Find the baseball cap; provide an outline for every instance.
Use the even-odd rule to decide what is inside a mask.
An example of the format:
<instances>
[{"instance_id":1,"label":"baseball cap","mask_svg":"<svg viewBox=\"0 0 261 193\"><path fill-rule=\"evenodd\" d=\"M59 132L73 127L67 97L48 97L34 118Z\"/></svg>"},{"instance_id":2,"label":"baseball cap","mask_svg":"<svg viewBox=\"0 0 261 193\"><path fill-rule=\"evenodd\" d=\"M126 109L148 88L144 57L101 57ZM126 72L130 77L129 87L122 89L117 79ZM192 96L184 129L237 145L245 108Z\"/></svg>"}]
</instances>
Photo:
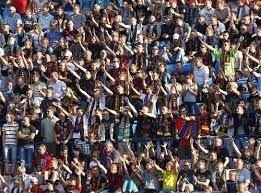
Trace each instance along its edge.
<instances>
[{"instance_id":1,"label":"baseball cap","mask_svg":"<svg viewBox=\"0 0 261 193\"><path fill-rule=\"evenodd\" d=\"M173 39L178 40L179 38L179 34L175 33L173 36Z\"/></svg>"}]
</instances>

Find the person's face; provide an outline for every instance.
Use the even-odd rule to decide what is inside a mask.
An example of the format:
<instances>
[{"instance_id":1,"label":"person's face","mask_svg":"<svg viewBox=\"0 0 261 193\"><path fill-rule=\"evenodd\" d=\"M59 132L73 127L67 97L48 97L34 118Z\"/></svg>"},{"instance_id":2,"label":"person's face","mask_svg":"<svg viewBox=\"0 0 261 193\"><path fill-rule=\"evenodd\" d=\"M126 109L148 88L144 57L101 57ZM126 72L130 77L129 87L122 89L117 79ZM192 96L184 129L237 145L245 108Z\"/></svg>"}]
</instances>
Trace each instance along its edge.
<instances>
[{"instance_id":1,"label":"person's face","mask_svg":"<svg viewBox=\"0 0 261 193\"><path fill-rule=\"evenodd\" d=\"M236 164L236 168L240 170L241 169L244 167L244 162L240 159L238 160L237 160Z\"/></svg>"},{"instance_id":2,"label":"person's face","mask_svg":"<svg viewBox=\"0 0 261 193\"><path fill-rule=\"evenodd\" d=\"M200 170L204 170L205 168L205 162L201 161L200 161L198 165L198 166Z\"/></svg>"},{"instance_id":3,"label":"person's face","mask_svg":"<svg viewBox=\"0 0 261 193\"><path fill-rule=\"evenodd\" d=\"M58 78L57 74L55 73L51 73L51 77L50 77L52 81L56 81Z\"/></svg>"},{"instance_id":4,"label":"person's face","mask_svg":"<svg viewBox=\"0 0 261 193\"><path fill-rule=\"evenodd\" d=\"M210 155L210 160L212 161L217 160L217 154L213 152L211 152Z\"/></svg>"},{"instance_id":5,"label":"person's face","mask_svg":"<svg viewBox=\"0 0 261 193\"><path fill-rule=\"evenodd\" d=\"M171 171L173 167L170 163L167 163L166 165L166 169L167 171Z\"/></svg>"},{"instance_id":6,"label":"person's face","mask_svg":"<svg viewBox=\"0 0 261 193\"><path fill-rule=\"evenodd\" d=\"M114 58L112 61L112 65L114 68L118 68L119 66L119 62L118 58Z\"/></svg>"},{"instance_id":7,"label":"person's face","mask_svg":"<svg viewBox=\"0 0 261 193\"><path fill-rule=\"evenodd\" d=\"M10 13L8 14L12 16L16 11L14 7L12 6L11 6L8 11Z\"/></svg>"},{"instance_id":8,"label":"person's face","mask_svg":"<svg viewBox=\"0 0 261 193\"><path fill-rule=\"evenodd\" d=\"M242 106L240 104L238 107L237 105L236 112L236 113L240 115L244 114L244 111Z\"/></svg>"},{"instance_id":9,"label":"person's face","mask_svg":"<svg viewBox=\"0 0 261 193\"><path fill-rule=\"evenodd\" d=\"M149 18L149 22L152 23L155 21L155 16L150 16Z\"/></svg>"},{"instance_id":10,"label":"person's face","mask_svg":"<svg viewBox=\"0 0 261 193\"><path fill-rule=\"evenodd\" d=\"M205 45L201 45L200 47L200 51L203 53L206 53L207 51L207 49Z\"/></svg>"},{"instance_id":11,"label":"person's face","mask_svg":"<svg viewBox=\"0 0 261 193\"><path fill-rule=\"evenodd\" d=\"M226 41L223 45L224 52L225 51L229 51L230 49L230 44L227 42Z\"/></svg>"},{"instance_id":12,"label":"person's face","mask_svg":"<svg viewBox=\"0 0 261 193\"><path fill-rule=\"evenodd\" d=\"M249 22L251 21L249 16L245 16L243 20L243 23L247 24L251 23Z\"/></svg>"},{"instance_id":13,"label":"person's face","mask_svg":"<svg viewBox=\"0 0 261 193\"><path fill-rule=\"evenodd\" d=\"M71 31L73 29L74 25L72 21L69 21L67 24L68 27Z\"/></svg>"},{"instance_id":14,"label":"person's face","mask_svg":"<svg viewBox=\"0 0 261 193\"><path fill-rule=\"evenodd\" d=\"M218 172L222 172L224 168L224 165L222 163L218 163L216 168Z\"/></svg>"},{"instance_id":15,"label":"person's face","mask_svg":"<svg viewBox=\"0 0 261 193\"><path fill-rule=\"evenodd\" d=\"M158 49L159 51L158 47L153 47L152 52L152 54L157 55L158 53Z\"/></svg>"},{"instance_id":16,"label":"person's face","mask_svg":"<svg viewBox=\"0 0 261 193\"><path fill-rule=\"evenodd\" d=\"M210 9L212 5L212 1L206 1L205 4L206 8L209 9Z\"/></svg>"},{"instance_id":17,"label":"person's face","mask_svg":"<svg viewBox=\"0 0 261 193\"><path fill-rule=\"evenodd\" d=\"M167 114L168 112L168 108L165 106L163 106L162 109L162 114Z\"/></svg>"},{"instance_id":18,"label":"person's face","mask_svg":"<svg viewBox=\"0 0 261 193\"><path fill-rule=\"evenodd\" d=\"M193 78L193 75L189 75L187 76L186 77L186 81L188 82L192 82Z\"/></svg>"},{"instance_id":19,"label":"person's face","mask_svg":"<svg viewBox=\"0 0 261 193\"><path fill-rule=\"evenodd\" d=\"M83 110L81 109L77 109L76 112L77 117L81 117L83 114Z\"/></svg>"},{"instance_id":20,"label":"person's face","mask_svg":"<svg viewBox=\"0 0 261 193\"><path fill-rule=\"evenodd\" d=\"M146 166L146 170L151 170L153 168L151 163L147 163Z\"/></svg>"},{"instance_id":21,"label":"person's face","mask_svg":"<svg viewBox=\"0 0 261 193\"><path fill-rule=\"evenodd\" d=\"M29 117L24 117L23 122L23 124L27 126L30 125L30 121Z\"/></svg>"},{"instance_id":22,"label":"person's face","mask_svg":"<svg viewBox=\"0 0 261 193\"><path fill-rule=\"evenodd\" d=\"M113 145L109 143L110 144L106 144L104 147L105 152L108 153L112 151L113 149Z\"/></svg>"},{"instance_id":23,"label":"person's face","mask_svg":"<svg viewBox=\"0 0 261 193\"><path fill-rule=\"evenodd\" d=\"M28 90L27 93L27 97L30 98L33 96L33 91L32 90Z\"/></svg>"},{"instance_id":24,"label":"person's face","mask_svg":"<svg viewBox=\"0 0 261 193\"><path fill-rule=\"evenodd\" d=\"M40 80L38 75L34 75L33 77L33 81L36 83Z\"/></svg>"},{"instance_id":25,"label":"person's face","mask_svg":"<svg viewBox=\"0 0 261 193\"><path fill-rule=\"evenodd\" d=\"M181 108L180 112L182 116L183 115L186 115L187 112L185 108Z\"/></svg>"},{"instance_id":26,"label":"person's face","mask_svg":"<svg viewBox=\"0 0 261 193\"><path fill-rule=\"evenodd\" d=\"M14 116L9 114L6 114L6 120L8 123L12 123L14 120Z\"/></svg>"},{"instance_id":27,"label":"person's face","mask_svg":"<svg viewBox=\"0 0 261 193\"><path fill-rule=\"evenodd\" d=\"M48 110L46 111L47 113L48 118L49 117L53 117L54 115L54 111L50 109L46 109Z\"/></svg>"},{"instance_id":28,"label":"person's face","mask_svg":"<svg viewBox=\"0 0 261 193\"><path fill-rule=\"evenodd\" d=\"M196 59L195 64L196 67L199 68L202 66L202 61L200 59Z\"/></svg>"},{"instance_id":29,"label":"person's face","mask_svg":"<svg viewBox=\"0 0 261 193\"><path fill-rule=\"evenodd\" d=\"M39 147L38 149L38 153L41 155L45 154L46 150L44 147Z\"/></svg>"},{"instance_id":30,"label":"person's face","mask_svg":"<svg viewBox=\"0 0 261 193\"><path fill-rule=\"evenodd\" d=\"M217 25L217 21L218 21L216 17L212 17L211 20L212 25Z\"/></svg>"},{"instance_id":31,"label":"person's face","mask_svg":"<svg viewBox=\"0 0 261 193\"><path fill-rule=\"evenodd\" d=\"M222 145L222 140L219 138L215 138L215 146L217 147L221 147Z\"/></svg>"}]
</instances>

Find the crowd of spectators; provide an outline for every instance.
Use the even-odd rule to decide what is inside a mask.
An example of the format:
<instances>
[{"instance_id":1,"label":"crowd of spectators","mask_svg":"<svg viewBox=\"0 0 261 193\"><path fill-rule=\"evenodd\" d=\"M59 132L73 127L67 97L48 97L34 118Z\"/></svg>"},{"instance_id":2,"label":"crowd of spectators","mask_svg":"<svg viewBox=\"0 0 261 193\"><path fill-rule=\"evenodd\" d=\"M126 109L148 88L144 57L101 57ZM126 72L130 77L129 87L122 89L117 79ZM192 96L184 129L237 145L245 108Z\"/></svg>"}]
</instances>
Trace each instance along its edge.
<instances>
[{"instance_id":1,"label":"crowd of spectators","mask_svg":"<svg viewBox=\"0 0 261 193\"><path fill-rule=\"evenodd\" d=\"M261 162L260 158L261 138L261 68L260 64L261 4L260 0L83 0L1 0L0 5L0 121L1 128L0 169L0 191L14 193L136 193L213 192L238 193L261 192Z\"/></svg>"}]
</instances>

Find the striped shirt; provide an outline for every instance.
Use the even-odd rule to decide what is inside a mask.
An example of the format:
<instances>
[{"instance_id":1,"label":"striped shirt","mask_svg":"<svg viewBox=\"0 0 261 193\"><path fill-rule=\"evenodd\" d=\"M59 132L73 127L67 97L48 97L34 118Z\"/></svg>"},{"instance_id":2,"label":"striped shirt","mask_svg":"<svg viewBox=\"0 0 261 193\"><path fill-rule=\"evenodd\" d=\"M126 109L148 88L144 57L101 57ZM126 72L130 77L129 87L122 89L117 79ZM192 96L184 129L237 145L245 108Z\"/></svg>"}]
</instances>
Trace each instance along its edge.
<instances>
[{"instance_id":1,"label":"striped shirt","mask_svg":"<svg viewBox=\"0 0 261 193\"><path fill-rule=\"evenodd\" d=\"M17 143L17 132L19 128L19 127L18 123L15 122L11 124L9 123L7 123L3 124L2 128L3 136L4 134L4 139L3 143L5 144L12 145L16 145Z\"/></svg>"}]
</instances>

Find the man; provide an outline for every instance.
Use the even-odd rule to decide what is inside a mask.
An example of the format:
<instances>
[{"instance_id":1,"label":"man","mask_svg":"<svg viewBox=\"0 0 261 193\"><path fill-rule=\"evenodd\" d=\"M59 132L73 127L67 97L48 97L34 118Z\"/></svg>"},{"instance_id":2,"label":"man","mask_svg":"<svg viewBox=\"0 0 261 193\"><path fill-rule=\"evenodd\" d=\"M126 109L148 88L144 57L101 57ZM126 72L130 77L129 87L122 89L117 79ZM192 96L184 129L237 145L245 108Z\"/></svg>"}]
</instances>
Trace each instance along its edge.
<instances>
[{"instance_id":1,"label":"man","mask_svg":"<svg viewBox=\"0 0 261 193\"><path fill-rule=\"evenodd\" d=\"M37 169L37 174L41 175L45 173L44 172L49 170L51 167L51 155L47 152L46 147L44 144L41 144L38 148L38 155L36 157L34 163L36 171Z\"/></svg>"},{"instance_id":2,"label":"man","mask_svg":"<svg viewBox=\"0 0 261 193\"><path fill-rule=\"evenodd\" d=\"M74 12L70 18L73 21L75 29L79 29L84 26L84 25L86 21L86 16L84 14L80 13L80 5L76 4L75 4L74 8Z\"/></svg>"},{"instance_id":3,"label":"man","mask_svg":"<svg viewBox=\"0 0 261 193\"><path fill-rule=\"evenodd\" d=\"M30 124L30 118L29 116L25 116L23 120L23 126L20 128L19 129L17 133L18 142L20 149L19 153L21 161L24 162L26 169L30 174L32 171L32 161L34 150L34 140L36 133L36 128Z\"/></svg>"},{"instance_id":4,"label":"man","mask_svg":"<svg viewBox=\"0 0 261 193\"><path fill-rule=\"evenodd\" d=\"M5 17L3 21L5 22L3 23L7 23L10 27L11 32L14 33L16 32L16 27L21 24L22 24L22 22L20 14L16 13L16 8L14 6L10 6L8 12L9 10L7 17Z\"/></svg>"},{"instance_id":5,"label":"man","mask_svg":"<svg viewBox=\"0 0 261 193\"><path fill-rule=\"evenodd\" d=\"M209 49L212 51L219 64L219 73L222 73L225 78L229 80L234 80L235 72L234 68L235 62L236 53L241 43L244 39L245 38L241 36L239 39L239 41L235 48L236 49L231 49L230 45L231 46L229 41L228 40L224 41L221 49L216 49L213 47L207 44L200 39L202 43L203 44Z\"/></svg>"},{"instance_id":6,"label":"man","mask_svg":"<svg viewBox=\"0 0 261 193\"><path fill-rule=\"evenodd\" d=\"M219 159L219 160L223 162L225 168L228 164L229 162L229 154L227 148L223 146L223 142L221 138L220 137L216 137L214 141L214 148L213 150L217 152L217 156ZM197 144L201 151L202 151L207 154L211 153L210 152L210 150L205 149L200 143L199 139L198 141L196 141Z\"/></svg>"},{"instance_id":7,"label":"man","mask_svg":"<svg viewBox=\"0 0 261 193\"><path fill-rule=\"evenodd\" d=\"M110 141L106 141L104 145L104 147L103 151L101 155L101 162L106 168L110 168L111 163L117 164L118 162L119 164L120 159L120 155L119 151L114 148L112 142Z\"/></svg>"},{"instance_id":8,"label":"man","mask_svg":"<svg viewBox=\"0 0 261 193\"><path fill-rule=\"evenodd\" d=\"M240 183L245 183L246 187L248 187L250 183L251 177L251 172L247 169L244 167L244 161L242 159L238 159L236 163L237 178L237 182Z\"/></svg>"},{"instance_id":9,"label":"man","mask_svg":"<svg viewBox=\"0 0 261 193\"><path fill-rule=\"evenodd\" d=\"M206 165L206 161L204 160L200 160L198 164L198 171L195 173L193 179L194 177L194 185L195 191L203 191L204 187L209 186L211 178L211 174L210 173L207 169Z\"/></svg>"},{"instance_id":10,"label":"man","mask_svg":"<svg viewBox=\"0 0 261 193\"><path fill-rule=\"evenodd\" d=\"M211 21L207 28L212 28L214 32L214 34L218 36L222 34L222 33L226 31L225 25L220 21L218 19L216 15L214 15L211 17Z\"/></svg>"},{"instance_id":11,"label":"man","mask_svg":"<svg viewBox=\"0 0 261 193\"><path fill-rule=\"evenodd\" d=\"M199 96L201 99L202 93L203 88L206 88L207 85L209 80L209 68L203 64L202 58L198 57L196 57L193 62L195 66L194 69L193 74L195 78L195 83L197 84L199 91Z\"/></svg>"},{"instance_id":12,"label":"man","mask_svg":"<svg viewBox=\"0 0 261 193\"><path fill-rule=\"evenodd\" d=\"M210 0L206 0L205 2L205 6L199 13L199 15L204 17L205 19L205 23L208 25L210 25L211 21L211 18L214 14L215 10L212 6L212 1Z\"/></svg>"},{"instance_id":13,"label":"man","mask_svg":"<svg viewBox=\"0 0 261 193\"><path fill-rule=\"evenodd\" d=\"M66 90L66 86L65 82L64 82L60 80L59 81L59 76L58 72L52 72L51 74L51 78L48 84L48 87L52 87L54 90L54 98L58 100L59 101L64 94L65 90Z\"/></svg>"},{"instance_id":14,"label":"man","mask_svg":"<svg viewBox=\"0 0 261 193\"><path fill-rule=\"evenodd\" d=\"M37 73L36 72L33 76L33 82L32 86L33 92L34 103L38 106L40 106L40 105L43 100L45 96L46 98L46 90L47 88L45 83L40 81L40 75Z\"/></svg>"},{"instance_id":15,"label":"man","mask_svg":"<svg viewBox=\"0 0 261 193\"><path fill-rule=\"evenodd\" d=\"M43 12L39 15L38 20L38 22L42 28L42 29L44 32L48 30L52 21L54 20L54 16L50 15L49 12L49 7L48 3L46 4L45 4L43 8Z\"/></svg>"},{"instance_id":16,"label":"man","mask_svg":"<svg viewBox=\"0 0 261 193\"><path fill-rule=\"evenodd\" d=\"M47 90L47 93L45 98L41 101L40 106L40 107L44 114L44 117L46 117L46 112L48 107L52 105L54 102L58 102L58 100L54 98L54 89L51 87L50 86Z\"/></svg>"},{"instance_id":17,"label":"man","mask_svg":"<svg viewBox=\"0 0 261 193\"><path fill-rule=\"evenodd\" d=\"M55 123L59 120L54 114L54 108L55 107L51 106L47 108L47 117L42 120L41 123L41 137L43 137L43 142L50 151L52 153L56 153L56 146L54 130Z\"/></svg>"}]
</instances>

